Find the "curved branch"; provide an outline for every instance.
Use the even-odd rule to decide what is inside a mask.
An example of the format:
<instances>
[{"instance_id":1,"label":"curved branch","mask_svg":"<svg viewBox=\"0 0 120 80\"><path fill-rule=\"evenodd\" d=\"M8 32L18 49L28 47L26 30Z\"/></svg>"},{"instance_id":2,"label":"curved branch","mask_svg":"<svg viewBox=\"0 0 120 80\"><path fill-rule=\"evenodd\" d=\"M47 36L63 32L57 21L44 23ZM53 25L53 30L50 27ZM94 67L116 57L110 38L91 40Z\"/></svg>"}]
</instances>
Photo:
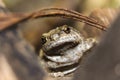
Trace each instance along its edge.
<instances>
[{"instance_id":1,"label":"curved branch","mask_svg":"<svg viewBox=\"0 0 120 80\"><path fill-rule=\"evenodd\" d=\"M85 16L82 14L78 12L70 10L59 8L45 8L47 9L42 9L42 10L31 13L17 13L9 14L2 16L0 14L0 21L1 19L0 24L0 31L7 28L8 27L9 27L13 25L21 22L24 21L35 18L50 17L60 17L72 19L82 22L86 23L87 24L93 26L91 27L95 27L101 30L105 31L107 30L106 26L99 23L98 22L98 21L92 18L90 18L86 16Z\"/></svg>"}]
</instances>

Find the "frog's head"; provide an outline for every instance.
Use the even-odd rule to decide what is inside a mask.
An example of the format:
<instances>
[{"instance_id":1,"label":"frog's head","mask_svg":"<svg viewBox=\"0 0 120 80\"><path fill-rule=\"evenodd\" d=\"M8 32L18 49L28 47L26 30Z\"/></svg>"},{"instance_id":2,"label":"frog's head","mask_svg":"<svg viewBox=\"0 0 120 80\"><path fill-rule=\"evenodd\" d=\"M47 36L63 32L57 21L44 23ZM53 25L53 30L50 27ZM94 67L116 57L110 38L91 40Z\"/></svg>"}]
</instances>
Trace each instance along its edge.
<instances>
[{"instance_id":1,"label":"frog's head","mask_svg":"<svg viewBox=\"0 0 120 80\"><path fill-rule=\"evenodd\" d=\"M58 27L55 29L54 29L47 33L43 34L41 40L43 44L42 50L48 55L61 55L59 54L63 51L65 51L71 48L76 46L83 41L84 41L83 38L83 36L79 33L80 32L75 29L71 27L69 27L65 25L64 26Z\"/></svg>"}]
</instances>

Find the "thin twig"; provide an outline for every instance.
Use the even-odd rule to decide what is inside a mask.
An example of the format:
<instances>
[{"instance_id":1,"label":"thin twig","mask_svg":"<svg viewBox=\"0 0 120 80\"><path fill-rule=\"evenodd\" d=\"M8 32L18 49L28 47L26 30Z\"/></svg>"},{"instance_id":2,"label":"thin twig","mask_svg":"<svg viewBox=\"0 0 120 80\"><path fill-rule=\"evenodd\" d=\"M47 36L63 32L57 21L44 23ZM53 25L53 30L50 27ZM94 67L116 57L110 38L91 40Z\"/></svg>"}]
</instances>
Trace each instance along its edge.
<instances>
[{"instance_id":1,"label":"thin twig","mask_svg":"<svg viewBox=\"0 0 120 80\"><path fill-rule=\"evenodd\" d=\"M69 18L80 21L81 22L83 22L87 24L102 30L105 31L106 31L106 26L99 23L98 22L98 21L92 18L90 18L86 16L85 16L82 14L75 11L65 9L59 8L46 8L48 9L43 9L34 13L33 14L32 18L48 17L60 17Z\"/></svg>"},{"instance_id":2,"label":"thin twig","mask_svg":"<svg viewBox=\"0 0 120 80\"><path fill-rule=\"evenodd\" d=\"M42 9L42 10L31 13L25 14L27 13L21 13L23 14L19 13L10 15L12 14L9 15L9 20L6 20L6 22L0 22L0 31L7 28L8 27L12 26L13 25L21 22L24 21L35 18L50 17L60 17L72 19L82 22L83 22L87 24L93 26L91 27L95 27L101 30L106 31L107 30L106 26L99 23L98 22L98 21L92 18L90 18L86 16L85 16L82 14L78 12L71 10L64 9L60 8L45 8L47 9ZM6 16L5 18L7 18Z\"/></svg>"}]
</instances>

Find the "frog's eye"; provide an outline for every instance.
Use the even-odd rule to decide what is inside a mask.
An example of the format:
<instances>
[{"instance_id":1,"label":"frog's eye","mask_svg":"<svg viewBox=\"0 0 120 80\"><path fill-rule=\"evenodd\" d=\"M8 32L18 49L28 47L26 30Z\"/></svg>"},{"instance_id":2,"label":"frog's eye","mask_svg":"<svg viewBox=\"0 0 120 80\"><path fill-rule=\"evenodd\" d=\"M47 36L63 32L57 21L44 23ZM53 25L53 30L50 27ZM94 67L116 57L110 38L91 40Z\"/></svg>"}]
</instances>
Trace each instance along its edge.
<instances>
[{"instance_id":1,"label":"frog's eye","mask_svg":"<svg viewBox=\"0 0 120 80\"><path fill-rule=\"evenodd\" d=\"M70 34L70 28L68 27L67 26L64 30L64 32L68 34L69 32Z\"/></svg>"},{"instance_id":2,"label":"frog's eye","mask_svg":"<svg viewBox=\"0 0 120 80\"><path fill-rule=\"evenodd\" d=\"M47 40L46 41L46 37L42 36L41 39L42 44L45 44Z\"/></svg>"}]
</instances>

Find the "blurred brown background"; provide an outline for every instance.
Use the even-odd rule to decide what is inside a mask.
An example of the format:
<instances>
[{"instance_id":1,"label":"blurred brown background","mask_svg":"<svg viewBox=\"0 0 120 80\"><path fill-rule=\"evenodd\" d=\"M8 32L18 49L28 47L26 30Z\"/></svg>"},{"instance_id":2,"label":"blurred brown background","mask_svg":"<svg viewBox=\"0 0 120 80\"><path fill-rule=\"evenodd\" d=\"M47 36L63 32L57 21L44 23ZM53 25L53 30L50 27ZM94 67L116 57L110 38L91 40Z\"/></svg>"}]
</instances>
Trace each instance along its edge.
<instances>
[{"instance_id":1,"label":"blurred brown background","mask_svg":"<svg viewBox=\"0 0 120 80\"><path fill-rule=\"evenodd\" d=\"M100 14L98 9L107 8L119 8L120 2L120 0L3 0L7 8L12 12L31 12L39 10L45 8L53 7L66 8L68 9L77 11L84 14L84 15L88 16L92 11L97 10L98 10L99 15ZM87 30L83 28L83 23L77 22L75 22L71 20L60 18L40 18L42 19L38 19L25 22L19 25L23 35L25 39L31 43L35 48L36 51L40 51L39 50L41 46L40 42L40 38L42 34L42 33L46 32L50 31L49 30L62 25L69 25L75 27L83 33L88 36L88 34L86 32ZM92 35L95 34L97 33L90 33L91 30L89 30L89 35L90 34L91 34L93 38L94 37L99 36L99 34L97 35ZM112 15L114 16L114 12ZM109 12L108 10L107 12Z\"/></svg>"},{"instance_id":2,"label":"blurred brown background","mask_svg":"<svg viewBox=\"0 0 120 80\"><path fill-rule=\"evenodd\" d=\"M8 9L9 11L14 12L27 12L25 13L36 11L45 8L53 7L66 8L68 9L77 11L84 14L84 15L89 16L96 19L97 20L102 24L106 25L107 26L111 24L114 19L117 15L118 7L119 9L120 1L118 0L0 0L0 1L4 1L5 5ZM62 25L67 25L72 26L76 28L80 31L87 37L92 37L99 38L99 37L103 32L97 29L93 28L88 25L84 25L83 23L77 22L71 20L60 18L40 18L42 19L38 19L32 20L22 23L19 24L19 28L21 31L23 36L27 41L33 45L35 50L38 52L41 46L40 42L40 38L43 33L48 31L56 27L58 27ZM18 61L26 60L26 58L22 59L24 58L19 58L19 54L18 57L14 56L16 58L11 57L10 51L5 48L5 50L3 48L3 51L8 51L7 52L7 54L10 55L11 62L16 66L17 65L13 62L16 61L13 59L21 59ZM29 60L29 57L28 59L29 65L26 66L31 68L29 69L34 69L30 66L31 65L35 65L36 64L30 64L32 63L30 62L34 63L38 61L31 61L31 57L33 57L32 55ZM11 46L14 46L12 45L16 43L13 41L14 40L10 40L13 44L12 43L10 47L9 45L8 49L13 50L15 49L11 49ZM20 43L17 45L18 47L18 50L23 51L20 49L19 48L21 44L22 46L24 45ZM21 68L18 64L18 66L17 68L13 68L13 69L22 70L18 68L19 67ZM32 54L31 51L27 53L25 54ZM1 36L1 40L4 41L4 38L2 37ZM107 59L108 58L102 59L101 57L99 58L103 60ZM34 59L36 60L36 56L34 56ZM40 70L37 64L37 69L39 69ZM7 39L5 39L6 43L7 41ZM37 70L35 72L35 73L39 71ZM34 76L34 77L39 78L39 77ZM109 45L105 47L109 48L108 47ZM49 80L50 80L50 78L46 79ZM80 69L79 71L82 73ZM75 76L77 76L76 78L79 76L77 75ZM110 40L114 39L112 38L113 39L108 39ZM102 66L97 65L100 67ZM13 34L16 35L16 33ZM19 53L20 55L22 54L20 53ZM28 69L28 70L26 72L30 70ZM17 39L16 37L15 40ZM13 47L16 48L17 48L17 47ZM103 51L105 50L100 50ZM25 53L24 51L23 54ZM93 59L95 58L90 58ZM92 60L95 61L97 60ZM98 64L100 63L95 63ZM18 73L19 75L19 70ZM2 51L2 49L0 50ZM12 51L11 53L13 53ZM107 54L106 56L108 56ZM10 61L9 59L8 61ZM2 62L1 64L3 64ZM35 68L36 70L36 66ZM6 68L5 70L7 70ZM93 71L95 71L94 69ZM39 76L38 74L37 76ZM4 43L3 44L4 46ZM80 77L81 79L81 76Z\"/></svg>"}]
</instances>

